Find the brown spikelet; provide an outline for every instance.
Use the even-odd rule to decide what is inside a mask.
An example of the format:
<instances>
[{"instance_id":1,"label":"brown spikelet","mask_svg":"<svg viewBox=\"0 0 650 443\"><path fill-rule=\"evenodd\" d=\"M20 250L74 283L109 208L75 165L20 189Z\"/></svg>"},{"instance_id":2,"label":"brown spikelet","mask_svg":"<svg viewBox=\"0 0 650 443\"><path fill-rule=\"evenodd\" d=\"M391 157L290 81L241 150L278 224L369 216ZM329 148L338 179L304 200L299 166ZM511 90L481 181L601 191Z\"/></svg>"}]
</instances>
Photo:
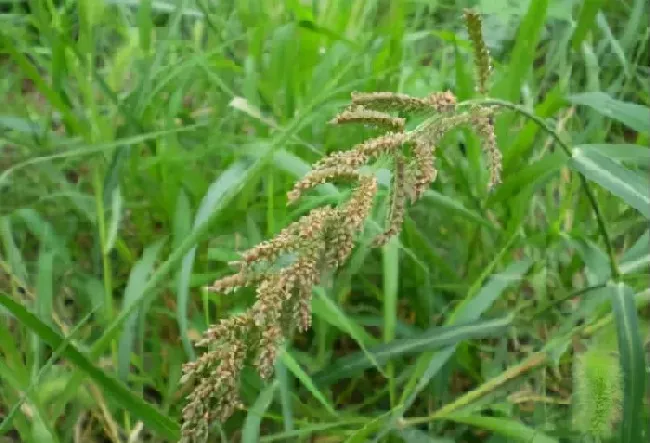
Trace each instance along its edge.
<instances>
[{"instance_id":1,"label":"brown spikelet","mask_svg":"<svg viewBox=\"0 0 650 443\"><path fill-rule=\"evenodd\" d=\"M480 119L477 123L477 131L482 138L483 142L483 149L487 154L489 169L489 181L488 188L491 189L501 182L502 159L502 155L497 146L493 119L490 115L490 117Z\"/></svg>"},{"instance_id":2,"label":"brown spikelet","mask_svg":"<svg viewBox=\"0 0 650 443\"><path fill-rule=\"evenodd\" d=\"M352 167L347 165L337 165L319 169L313 169L299 181L294 186L293 190L287 194L288 202L292 203L299 199L303 192L317 185L330 181L335 178L349 180L353 181L358 179L360 173Z\"/></svg>"},{"instance_id":3,"label":"brown spikelet","mask_svg":"<svg viewBox=\"0 0 650 443\"><path fill-rule=\"evenodd\" d=\"M408 135L404 133L398 133L390 132L382 136L377 137L359 145L355 148L366 158L375 158L385 154L393 153L405 143L408 139Z\"/></svg>"},{"instance_id":4,"label":"brown spikelet","mask_svg":"<svg viewBox=\"0 0 650 443\"><path fill-rule=\"evenodd\" d=\"M456 96L449 91L444 92L434 92L424 99L427 104L438 112L444 113L454 111L456 103Z\"/></svg>"},{"instance_id":5,"label":"brown spikelet","mask_svg":"<svg viewBox=\"0 0 650 443\"><path fill-rule=\"evenodd\" d=\"M465 15L466 25L471 42L472 40L474 51L474 61L478 83L478 90L481 94L485 94L487 90L487 85L492 68L490 55L483 38L482 33L482 21L480 15L473 10L466 10Z\"/></svg>"},{"instance_id":6,"label":"brown spikelet","mask_svg":"<svg viewBox=\"0 0 650 443\"><path fill-rule=\"evenodd\" d=\"M402 132L404 128L405 119L391 116L390 114L373 110L367 109L362 106L356 105L345 110L329 122L332 124L339 124L358 123L374 125L379 128L384 128L391 131Z\"/></svg>"},{"instance_id":7,"label":"brown spikelet","mask_svg":"<svg viewBox=\"0 0 650 443\"><path fill-rule=\"evenodd\" d=\"M412 202L419 200L419 199L429 187L432 182L435 181L437 174L434 164L434 160L435 146L430 144L424 140L419 140L415 142L414 150L415 164L415 173Z\"/></svg>"},{"instance_id":8,"label":"brown spikelet","mask_svg":"<svg viewBox=\"0 0 650 443\"><path fill-rule=\"evenodd\" d=\"M394 172L392 180L390 195L390 205L387 220L387 229L376 237L373 242L373 247L380 247L386 244L392 237L400 232L404 217L406 194L405 185L405 162L401 153L397 153L394 157Z\"/></svg>"}]
</instances>

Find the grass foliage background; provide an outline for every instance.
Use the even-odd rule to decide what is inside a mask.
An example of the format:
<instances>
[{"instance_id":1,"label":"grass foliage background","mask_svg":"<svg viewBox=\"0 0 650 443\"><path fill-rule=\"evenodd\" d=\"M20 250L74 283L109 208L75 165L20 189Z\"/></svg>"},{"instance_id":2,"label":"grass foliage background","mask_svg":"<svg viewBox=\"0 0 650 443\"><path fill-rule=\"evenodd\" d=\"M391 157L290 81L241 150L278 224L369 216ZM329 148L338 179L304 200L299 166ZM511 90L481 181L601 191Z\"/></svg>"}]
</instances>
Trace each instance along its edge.
<instances>
[{"instance_id":1,"label":"grass foliage background","mask_svg":"<svg viewBox=\"0 0 650 443\"><path fill-rule=\"evenodd\" d=\"M503 183L492 192L486 190L487 175L477 138L468 130L455 130L438 149L438 179L421 202L409 210L403 233L379 251L367 246L383 221L382 201L348 264L314 295L312 332L294 338L281 357L273 383L263 386L252 370L243 387L248 407L213 432L224 441L582 442L587 437L571 423L574 357L590 347L605 348L616 354L623 377L622 418L612 425L611 441L648 441L647 361L650 245L649 54L648 3L644 0L421 1L417 0L212 1L38 0L0 3L0 406L0 441L49 442L90 441L177 441L183 396L178 387L181 365L196 356L192 343L209 324L251 305L252 291L226 296L203 293L202 287L230 271L227 264L239 251L269 237L313 207L342 200L346 194L333 186L322 187L294 208L286 208L286 192L324 153L347 148L371 133L357 128L333 128L326 123L347 103L351 91L396 91L418 96L449 89L463 100L475 98L471 46L463 26L462 9L475 6L484 16L484 35L495 62L489 97L516 104L497 119L497 140L504 157ZM379 172L384 195L390 179Z\"/></svg>"}]
</instances>

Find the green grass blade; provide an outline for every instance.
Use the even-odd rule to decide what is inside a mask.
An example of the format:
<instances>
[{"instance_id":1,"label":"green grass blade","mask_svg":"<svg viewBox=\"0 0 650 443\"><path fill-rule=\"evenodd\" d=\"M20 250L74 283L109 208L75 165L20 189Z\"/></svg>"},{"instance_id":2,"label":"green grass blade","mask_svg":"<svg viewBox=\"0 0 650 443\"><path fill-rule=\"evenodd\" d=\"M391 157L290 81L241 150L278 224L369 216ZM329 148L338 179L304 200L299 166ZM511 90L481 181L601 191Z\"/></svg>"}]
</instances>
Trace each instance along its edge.
<instances>
[{"instance_id":1,"label":"green grass blade","mask_svg":"<svg viewBox=\"0 0 650 443\"><path fill-rule=\"evenodd\" d=\"M460 322L471 322L477 320L485 311L491 307L494 302L503 292L507 288L514 283L520 281L534 263L528 259L524 259L510 264L503 272L493 275L488 282L473 296L471 289L467 298L460 303L448 319L446 324L454 324ZM483 279L479 278L476 283L480 283ZM509 249L507 246L503 251Z\"/></svg>"},{"instance_id":2,"label":"green grass blade","mask_svg":"<svg viewBox=\"0 0 650 443\"><path fill-rule=\"evenodd\" d=\"M109 220L106 236L106 241L103 252L106 256L113 248L117 239L122 213L122 194L118 185L113 190L110 199L111 206L110 217L110 222Z\"/></svg>"},{"instance_id":3,"label":"green grass blade","mask_svg":"<svg viewBox=\"0 0 650 443\"><path fill-rule=\"evenodd\" d=\"M318 296L312 299L312 307L314 315L318 316L328 323L346 333L359 345L363 352L373 364L378 371L383 373L380 364L374 360L374 356L367 351L367 345L376 343L376 340L371 336L361 327L348 318L348 316L330 299L322 288L316 287L313 292Z\"/></svg>"},{"instance_id":4,"label":"green grass blade","mask_svg":"<svg viewBox=\"0 0 650 443\"><path fill-rule=\"evenodd\" d=\"M282 362L285 366L303 385L319 402L324 407L326 411L336 417L337 412L321 391L317 387L312 379L300 366L293 356L288 352L284 352L281 357Z\"/></svg>"},{"instance_id":5,"label":"green grass blade","mask_svg":"<svg viewBox=\"0 0 650 443\"><path fill-rule=\"evenodd\" d=\"M641 132L650 133L650 108L646 106L638 104L620 101L603 92L585 92L570 96L569 100L572 104L577 105L587 106L591 108L595 111L607 117L618 121L636 131Z\"/></svg>"},{"instance_id":6,"label":"green grass blade","mask_svg":"<svg viewBox=\"0 0 650 443\"><path fill-rule=\"evenodd\" d=\"M461 302L447 319L446 324L451 325L458 323L477 321L495 302L511 284L520 280L528 271L532 265L531 260L524 260L512 263L502 272L493 276L485 286L480 287L486 276L501 258L510 248L514 236L492 262L478 278L471 287L467 298ZM401 401L402 407L406 410L412 405L418 395L451 357L456 350L456 345L443 349L432 355L425 355L418 359L415 370L404 390Z\"/></svg>"},{"instance_id":7,"label":"green grass blade","mask_svg":"<svg viewBox=\"0 0 650 443\"><path fill-rule=\"evenodd\" d=\"M432 350L459 343L466 340L490 337L504 333L511 321L510 316L498 319L441 327L434 327L415 337L406 339L400 339L369 349L368 353L380 364L402 356ZM372 363L364 353L359 352L339 359L331 366L315 375L314 379L317 384L329 384L339 379L353 375L372 366Z\"/></svg>"},{"instance_id":8,"label":"green grass blade","mask_svg":"<svg viewBox=\"0 0 650 443\"><path fill-rule=\"evenodd\" d=\"M424 192L423 201L428 201L435 206L440 206L440 209L449 210L468 220L490 229L495 229L495 226L479 214L476 212L466 208L461 202L450 197L439 193L434 190L428 190Z\"/></svg>"},{"instance_id":9,"label":"green grass blade","mask_svg":"<svg viewBox=\"0 0 650 443\"><path fill-rule=\"evenodd\" d=\"M572 37L572 47L574 51L577 51L587 35L595 23L598 12L603 4L605 0L587 0L582 3L579 18Z\"/></svg>"},{"instance_id":10,"label":"green grass blade","mask_svg":"<svg viewBox=\"0 0 650 443\"><path fill-rule=\"evenodd\" d=\"M79 322L75 326L68 334L66 338L62 341L58 348L53 349L53 353L46 363L32 376L29 386L25 389L20 401L16 402L11 408L0 424L0 436L5 434L9 429L14 418L20 409L24 402L31 398L33 392L39 384L47 371L49 371L61 354L62 351L69 345L79 329L84 325L86 325L88 321L92 316L94 312L90 312ZM0 325L0 343L6 352L8 345L2 325ZM14 355L10 350L9 354ZM12 351L15 351L15 347Z\"/></svg>"},{"instance_id":11,"label":"green grass blade","mask_svg":"<svg viewBox=\"0 0 650 443\"><path fill-rule=\"evenodd\" d=\"M123 307L112 323L106 329L102 337L95 342L91 349L91 353L95 358L99 356L118 332L124 322L140 305L153 297L153 291L164 278L169 275L174 265L179 263L190 250L204 237L208 230L212 220L216 219L227 206L238 190L242 188L261 167L262 163L261 159L250 168L242 168L239 164L231 167L231 171L239 171L238 179L230 183L230 187L219 200L218 205L213 207L209 217L201 224L195 227L193 231L169 256L152 274L142 289L139 297Z\"/></svg>"},{"instance_id":12,"label":"green grass blade","mask_svg":"<svg viewBox=\"0 0 650 443\"><path fill-rule=\"evenodd\" d=\"M162 239L147 247L144 251L142 257L132 268L124 293L123 304L127 306L132 303L140 297L144 286L153 269L161 249L164 245L165 241ZM136 331L136 327L138 316L143 316L147 314L142 310L134 313L126 320L125 325L120 337L118 347L118 376L122 381L126 382L130 369L131 357L135 343Z\"/></svg>"},{"instance_id":13,"label":"green grass blade","mask_svg":"<svg viewBox=\"0 0 650 443\"><path fill-rule=\"evenodd\" d=\"M177 308L176 315L179 326L181 339L185 352L191 360L196 359L196 354L193 346L188 337L188 322L189 288L191 273L195 256L195 248L192 248L183 259L181 263L181 268L177 277L177 285L176 294ZM174 233L174 247L178 247L184 238L188 236L192 230L190 201L185 191L181 188L176 203L173 231Z\"/></svg>"},{"instance_id":14,"label":"green grass blade","mask_svg":"<svg viewBox=\"0 0 650 443\"><path fill-rule=\"evenodd\" d=\"M538 443L558 443L557 439L550 437L542 432L527 426L513 418L455 415L445 415L444 419L490 431L507 438L507 442Z\"/></svg>"},{"instance_id":15,"label":"green grass blade","mask_svg":"<svg viewBox=\"0 0 650 443\"><path fill-rule=\"evenodd\" d=\"M382 248L383 266L383 340L387 344L395 339L395 332L397 316L398 293L399 283L399 242L397 237L394 237ZM391 407L394 403L396 394L395 389L394 368L389 364L387 369Z\"/></svg>"},{"instance_id":16,"label":"green grass blade","mask_svg":"<svg viewBox=\"0 0 650 443\"><path fill-rule=\"evenodd\" d=\"M620 262L620 271L624 274L633 273L641 268L646 267L650 264L650 231L646 231L643 235L641 235L635 243L628 248L622 256Z\"/></svg>"},{"instance_id":17,"label":"green grass blade","mask_svg":"<svg viewBox=\"0 0 650 443\"><path fill-rule=\"evenodd\" d=\"M624 395L620 438L622 443L631 443L644 441L643 436L647 428L647 417L644 413L644 396L646 392L647 374L646 375L645 355L643 347L634 293L632 289L622 284L610 286L610 294L616 327L620 360L623 374Z\"/></svg>"},{"instance_id":18,"label":"green grass blade","mask_svg":"<svg viewBox=\"0 0 650 443\"><path fill-rule=\"evenodd\" d=\"M37 282L37 311L38 315L43 322L47 324L51 324L53 305L53 263L54 255L52 251L46 250L44 244L41 242L41 251L39 252ZM40 369L43 353L42 344L37 335L35 335L33 373L36 374Z\"/></svg>"},{"instance_id":19,"label":"green grass blade","mask_svg":"<svg viewBox=\"0 0 650 443\"><path fill-rule=\"evenodd\" d=\"M549 179L557 174L558 172L567 161L566 155L560 152L557 152L546 156L532 163L521 168L517 171L510 174L505 177L503 182L490 197L491 202L502 202L506 201L527 188L532 187L536 189L543 185Z\"/></svg>"},{"instance_id":20,"label":"green grass blade","mask_svg":"<svg viewBox=\"0 0 650 443\"><path fill-rule=\"evenodd\" d=\"M25 282L27 278L27 269L21 251L17 246L15 242L11 219L8 215L0 218L0 238L4 250L4 254L8 263L11 273L20 281Z\"/></svg>"},{"instance_id":21,"label":"green grass blade","mask_svg":"<svg viewBox=\"0 0 650 443\"><path fill-rule=\"evenodd\" d=\"M285 352L281 357L281 361L277 361L275 368L275 376L278 381L279 397L281 406L283 422L283 427L285 432L292 432L295 428L295 424L293 406L291 401L292 387L292 380L287 372L287 366L284 359Z\"/></svg>"},{"instance_id":22,"label":"green grass blade","mask_svg":"<svg viewBox=\"0 0 650 443\"><path fill-rule=\"evenodd\" d=\"M450 438L438 437L431 436L424 431L419 430L415 429L403 429L405 430L394 431L394 433L403 439L404 443L454 443L454 440Z\"/></svg>"},{"instance_id":23,"label":"green grass blade","mask_svg":"<svg viewBox=\"0 0 650 443\"><path fill-rule=\"evenodd\" d=\"M210 217L214 213L225 207L230 191L236 187L242 176L245 176L246 169L243 164L237 163L222 173L218 177L210 186L202 200L196 214L191 235L198 230ZM189 292L190 280L195 260L196 248L194 247L184 256L181 263L181 267L178 279L177 294L177 317L185 350L190 356L194 356L194 352L188 336L188 320L187 316L190 292Z\"/></svg>"},{"instance_id":24,"label":"green grass blade","mask_svg":"<svg viewBox=\"0 0 650 443\"><path fill-rule=\"evenodd\" d=\"M583 144L574 146L574 149L580 149L588 153L594 152L615 161L626 164L646 168L650 168L650 149L646 146L634 144Z\"/></svg>"},{"instance_id":25,"label":"green grass blade","mask_svg":"<svg viewBox=\"0 0 650 443\"><path fill-rule=\"evenodd\" d=\"M180 429L177 423L168 417L162 414L152 406L136 396L115 378L107 374L101 369L94 365L88 358L73 345L69 344L61 351L61 355L83 371L109 395L113 397L117 402L134 416L142 420L144 424L152 430L169 439L177 439L180 435ZM0 293L0 304L8 310L25 326L37 334L44 341L54 348L58 348L64 344L65 338L35 316L18 303L4 293Z\"/></svg>"},{"instance_id":26,"label":"green grass blade","mask_svg":"<svg viewBox=\"0 0 650 443\"><path fill-rule=\"evenodd\" d=\"M597 183L613 194L624 200L628 204L637 210L647 218L650 218L650 181L636 172L626 168L616 162L593 151L587 151L577 148L573 150L569 165L588 179Z\"/></svg>"},{"instance_id":27,"label":"green grass blade","mask_svg":"<svg viewBox=\"0 0 650 443\"><path fill-rule=\"evenodd\" d=\"M32 62L20 50L16 48L11 38L5 35L4 32L0 35L0 39L3 47L14 60L27 77L31 79L40 91L54 107L60 111L69 130L74 134L87 135L87 130L81 125L69 106L55 90L48 85Z\"/></svg>"},{"instance_id":28,"label":"green grass blade","mask_svg":"<svg viewBox=\"0 0 650 443\"><path fill-rule=\"evenodd\" d=\"M539 39L547 16L548 0L537 0L529 2L529 8L520 25L515 44L509 57L509 62L505 73L496 80L491 93L496 97L503 98L517 103L520 95L520 89L529 70L536 54L535 48Z\"/></svg>"},{"instance_id":29,"label":"green grass blade","mask_svg":"<svg viewBox=\"0 0 650 443\"><path fill-rule=\"evenodd\" d=\"M277 380L272 383L263 389L254 404L249 410L243 426L241 439L242 443L255 443L259 442L260 436L260 426L263 415L265 414L272 401L278 386Z\"/></svg>"},{"instance_id":30,"label":"green grass blade","mask_svg":"<svg viewBox=\"0 0 650 443\"><path fill-rule=\"evenodd\" d=\"M370 420L366 423L359 429L348 437L345 441L345 443L363 443L368 442L368 437L374 432L381 427L383 422L389 418L389 413L387 413Z\"/></svg>"}]
</instances>

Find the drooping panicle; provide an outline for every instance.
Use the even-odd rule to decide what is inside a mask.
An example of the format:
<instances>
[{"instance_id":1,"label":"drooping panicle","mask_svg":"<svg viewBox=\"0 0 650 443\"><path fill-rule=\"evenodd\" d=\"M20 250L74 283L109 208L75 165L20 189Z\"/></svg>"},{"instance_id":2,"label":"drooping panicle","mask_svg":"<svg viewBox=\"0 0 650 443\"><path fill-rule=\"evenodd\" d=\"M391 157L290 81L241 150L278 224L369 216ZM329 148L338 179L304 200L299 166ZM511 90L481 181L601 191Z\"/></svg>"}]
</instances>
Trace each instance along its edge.
<instances>
[{"instance_id":1,"label":"drooping panicle","mask_svg":"<svg viewBox=\"0 0 650 443\"><path fill-rule=\"evenodd\" d=\"M197 360L184 365L181 383L193 387L183 412L183 443L196 443L207 438L210 421L228 419L242 404L239 391L242 368L248 364L253 365L262 379L271 379L284 342L296 331L305 332L311 327L312 288L321 283L322 276L337 270L350 258L356 239L363 237L365 223L372 215L378 184L372 169L374 163L384 156L393 160L386 229L372 240L372 246L383 246L390 238L399 234L406 214L406 202L416 203L436 179L435 153L445 134L462 125L473 126L482 139L489 162L490 187L500 182L501 155L497 147L493 120L495 111L488 107L459 105L451 92L436 92L422 98L392 92L352 93L351 105L332 120L334 124L360 124L371 125L386 131L347 150L334 152L315 163L310 171L299 180L287 194L288 204L296 203L308 191L319 184L344 182L349 188L349 198L336 207L328 206L313 209L280 231L272 238L242 252L239 260L230 264L238 271L214 282L209 289L217 292L255 285L255 301L248 311L223 320L208 328L196 345L207 349ZM489 56L485 47L478 45L479 87L484 90L489 72ZM468 25L473 42L482 42L479 17L468 12ZM425 113L428 117L414 129L406 130L406 118L394 114Z\"/></svg>"}]
</instances>

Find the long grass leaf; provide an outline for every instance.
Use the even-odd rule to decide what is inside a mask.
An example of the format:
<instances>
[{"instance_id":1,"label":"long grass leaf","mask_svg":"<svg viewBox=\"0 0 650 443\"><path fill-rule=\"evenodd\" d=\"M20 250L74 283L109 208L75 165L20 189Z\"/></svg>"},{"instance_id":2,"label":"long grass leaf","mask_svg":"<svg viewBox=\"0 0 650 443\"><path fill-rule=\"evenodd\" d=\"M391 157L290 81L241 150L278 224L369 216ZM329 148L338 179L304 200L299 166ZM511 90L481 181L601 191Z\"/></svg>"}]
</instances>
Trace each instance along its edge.
<instances>
[{"instance_id":1,"label":"long grass leaf","mask_svg":"<svg viewBox=\"0 0 650 443\"><path fill-rule=\"evenodd\" d=\"M144 251L142 257L133 267L130 273L127 285L124 291L123 305L128 305L132 303L141 296L143 288L153 269L161 249L164 245L164 238L147 247ZM122 381L126 381L129 373L131 361L131 356L135 342L137 317L146 315L145 311L141 309L129 316L122 331L118 345L118 376Z\"/></svg>"},{"instance_id":2,"label":"long grass leaf","mask_svg":"<svg viewBox=\"0 0 650 443\"><path fill-rule=\"evenodd\" d=\"M287 370L291 372L302 384L319 402L325 409L329 413L336 417L337 412L321 391L317 387L312 379L300 366L290 352L284 352L281 357L282 362L285 366Z\"/></svg>"},{"instance_id":3,"label":"long grass leaf","mask_svg":"<svg viewBox=\"0 0 650 443\"><path fill-rule=\"evenodd\" d=\"M514 419L503 417L491 417L464 415L446 415L444 419L490 431L507 438L507 441L515 441L525 443L535 442L536 443L558 443L557 439L550 437L542 432L533 428L529 427Z\"/></svg>"},{"instance_id":4,"label":"long grass leaf","mask_svg":"<svg viewBox=\"0 0 650 443\"><path fill-rule=\"evenodd\" d=\"M248 412L243 426L241 439L242 443L255 443L259 442L260 436L260 426L262 418L272 401L278 386L278 382L276 380L262 390L257 399Z\"/></svg>"},{"instance_id":5,"label":"long grass leaf","mask_svg":"<svg viewBox=\"0 0 650 443\"><path fill-rule=\"evenodd\" d=\"M498 319L482 321L443 327L435 327L430 329L418 336L406 339L398 339L386 344L368 349L368 353L373 357L375 361L381 364L401 356L432 350L459 343L466 340L490 337L504 333L511 321L510 316ZM314 376L316 383L321 384L328 384L341 378L348 377L372 366L372 363L364 353L356 353L337 360L334 364Z\"/></svg>"},{"instance_id":6,"label":"long grass leaf","mask_svg":"<svg viewBox=\"0 0 650 443\"><path fill-rule=\"evenodd\" d=\"M586 151L577 147L573 152L569 163L571 167L581 173L588 179L597 183L636 209L647 218L650 218L650 181L633 170L628 169L616 162L593 151Z\"/></svg>"},{"instance_id":7,"label":"long grass leaf","mask_svg":"<svg viewBox=\"0 0 650 443\"><path fill-rule=\"evenodd\" d=\"M571 95L568 100L573 104L587 106L591 108L595 111L605 116L618 121L631 128L639 132L650 133L650 108L639 104L620 101L603 92L587 92Z\"/></svg>"},{"instance_id":8,"label":"long grass leaf","mask_svg":"<svg viewBox=\"0 0 650 443\"><path fill-rule=\"evenodd\" d=\"M634 293L632 289L622 284L610 285L610 297L616 326L620 361L623 372L623 380L624 392L622 418L623 418L620 429L620 438L622 443L631 443L643 441L643 436L647 428L647 418L644 418L644 398L647 380L645 358L637 312Z\"/></svg>"}]
</instances>

